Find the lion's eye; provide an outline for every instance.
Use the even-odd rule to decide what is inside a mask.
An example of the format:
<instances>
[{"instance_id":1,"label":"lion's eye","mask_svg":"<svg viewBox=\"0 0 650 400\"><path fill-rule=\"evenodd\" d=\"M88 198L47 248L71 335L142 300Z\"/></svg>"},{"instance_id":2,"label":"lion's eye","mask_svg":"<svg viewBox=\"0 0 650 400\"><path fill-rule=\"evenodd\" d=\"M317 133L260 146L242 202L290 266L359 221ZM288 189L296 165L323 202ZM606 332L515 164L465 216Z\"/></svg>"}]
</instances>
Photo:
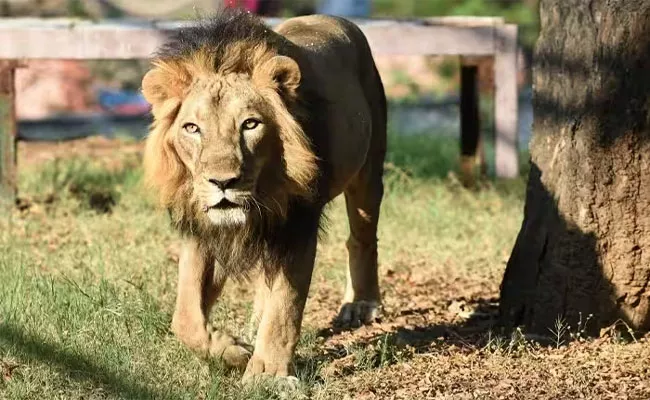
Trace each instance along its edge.
<instances>
[{"instance_id":1,"label":"lion's eye","mask_svg":"<svg viewBox=\"0 0 650 400\"><path fill-rule=\"evenodd\" d=\"M188 133L192 134L196 134L200 133L200 129L196 124L192 123L187 123L183 125L183 129Z\"/></svg>"},{"instance_id":2,"label":"lion's eye","mask_svg":"<svg viewBox=\"0 0 650 400\"><path fill-rule=\"evenodd\" d=\"M260 124L261 123L260 121L255 119L249 118L243 122L242 127L243 130L251 130L257 128Z\"/></svg>"}]
</instances>

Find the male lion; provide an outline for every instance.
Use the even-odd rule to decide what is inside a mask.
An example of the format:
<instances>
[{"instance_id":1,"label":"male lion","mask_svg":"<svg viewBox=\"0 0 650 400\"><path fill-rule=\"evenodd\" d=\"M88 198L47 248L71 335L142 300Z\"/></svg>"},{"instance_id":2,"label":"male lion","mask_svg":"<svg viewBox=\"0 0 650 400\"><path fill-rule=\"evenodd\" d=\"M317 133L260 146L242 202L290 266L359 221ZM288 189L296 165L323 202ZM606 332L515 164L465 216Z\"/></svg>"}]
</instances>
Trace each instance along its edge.
<instances>
[{"instance_id":1,"label":"male lion","mask_svg":"<svg viewBox=\"0 0 650 400\"><path fill-rule=\"evenodd\" d=\"M183 235L183 248L180 255L177 300L171 328L180 341L201 354L219 357L232 366L246 366L244 379L261 374L283 376L292 375L291 361L299 335L315 257L319 225L325 203L344 192L351 231L348 241L349 265L346 293L337 321L349 327L375 319L380 303L377 267L377 225L383 189L382 177L386 143L386 99L367 41L360 30L345 19L326 16L308 16L288 20L273 31L254 15L232 10L175 33L157 53L152 68L142 79L143 96L151 103L154 120L146 145L144 164L146 179L159 195L162 205L169 210L174 225ZM209 311L228 277L238 279L259 271L261 276L254 308L254 322L258 325L253 354L243 342L208 325Z\"/></svg>"}]
</instances>

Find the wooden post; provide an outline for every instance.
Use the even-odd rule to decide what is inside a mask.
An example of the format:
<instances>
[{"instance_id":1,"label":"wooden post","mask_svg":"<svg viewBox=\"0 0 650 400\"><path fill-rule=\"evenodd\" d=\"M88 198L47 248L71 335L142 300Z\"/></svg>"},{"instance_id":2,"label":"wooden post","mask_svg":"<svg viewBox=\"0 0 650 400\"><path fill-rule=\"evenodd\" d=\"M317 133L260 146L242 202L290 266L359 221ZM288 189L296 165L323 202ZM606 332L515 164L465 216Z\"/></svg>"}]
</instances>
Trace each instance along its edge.
<instances>
[{"instance_id":1,"label":"wooden post","mask_svg":"<svg viewBox=\"0 0 650 400\"><path fill-rule=\"evenodd\" d=\"M469 187L473 187L475 182L476 174L476 167L479 161L477 158L479 149L480 133L479 99L478 86L478 67L473 65L464 65L461 61L461 85L460 108L460 116L461 138L460 142L461 152L461 160L460 164L461 180L464 186Z\"/></svg>"},{"instance_id":2,"label":"wooden post","mask_svg":"<svg viewBox=\"0 0 650 400\"><path fill-rule=\"evenodd\" d=\"M496 176L502 178L514 178L518 176L519 172L518 133L518 101L517 78L517 25L503 25L495 27L495 40L496 44L495 63L495 153Z\"/></svg>"},{"instance_id":3,"label":"wooden post","mask_svg":"<svg viewBox=\"0 0 650 400\"><path fill-rule=\"evenodd\" d=\"M0 61L0 203L4 203L13 204L16 194L17 183L16 166L16 129L15 106L15 69L17 65L15 61L5 61Z\"/></svg>"}]
</instances>

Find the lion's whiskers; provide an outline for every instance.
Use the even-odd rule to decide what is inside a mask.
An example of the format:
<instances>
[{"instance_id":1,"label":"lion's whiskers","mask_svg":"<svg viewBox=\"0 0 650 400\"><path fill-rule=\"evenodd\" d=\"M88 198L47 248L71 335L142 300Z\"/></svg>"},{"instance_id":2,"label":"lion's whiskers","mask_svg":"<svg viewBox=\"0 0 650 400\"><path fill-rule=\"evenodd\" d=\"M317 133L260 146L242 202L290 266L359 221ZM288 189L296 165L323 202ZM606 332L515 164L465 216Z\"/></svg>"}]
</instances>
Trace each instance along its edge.
<instances>
[{"instance_id":1,"label":"lion's whiskers","mask_svg":"<svg viewBox=\"0 0 650 400\"><path fill-rule=\"evenodd\" d=\"M282 207L280 203L275 197L271 196L269 196L269 199L273 201L277 206L278 207L277 211L280 213L282 213Z\"/></svg>"},{"instance_id":2,"label":"lion's whiskers","mask_svg":"<svg viewBox=\"0 0 650 400\"><path fill-rule=\"evenodd\" d=\"M253 201L256 206L257 206L260 217L263 217L263 213L262 208L263 208L269 212L272 213L273 211L267 206L262 202L254 198L253 197Z\"/></svg>"},{"instance_id":3,"label":"lion's whiskers","mask_svg":"<svg viewBox=\"0 0 650 400\"><path fill-rule=\"evenodd\" d=\"M250 204L251 202L254 206L255 205L260 217L262 217L263 216L261 208L260 208L259 204L256 199L252 198L251 197Z\"/></svg>"}]
</instances>

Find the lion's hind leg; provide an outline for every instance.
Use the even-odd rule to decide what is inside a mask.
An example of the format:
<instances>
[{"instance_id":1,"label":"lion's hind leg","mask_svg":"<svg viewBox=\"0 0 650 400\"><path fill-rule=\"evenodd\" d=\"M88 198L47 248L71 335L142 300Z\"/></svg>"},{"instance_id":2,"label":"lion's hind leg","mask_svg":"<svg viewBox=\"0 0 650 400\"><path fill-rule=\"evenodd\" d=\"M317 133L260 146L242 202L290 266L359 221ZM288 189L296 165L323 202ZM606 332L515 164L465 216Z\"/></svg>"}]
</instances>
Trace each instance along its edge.
<instances>
[{"instance_id":1,"label":"lion's hind leg","mask_svg":"<svg viewBox=\"0 0 650 400\"><path fill-rule=\"evenodd\" d=\"M346 289L342 307L334 323L346 328L359 326L373 321L379 317L381 304L381 299L378 278L377 247L377 228L381 202L383 194L382 176L383 172L383 158L379 157L375 159L370 159L345 191L345 197L350 229L350 233L347 243L349 258Z\"/></svg>"},{"instance_id":2,"label":"lion's hind leg","mask_svg":"<svg viewBox=\"0 0 650 400\"><path fill-rule=\"evenodd\" d=\"M208 321L209 312L214 302L221 292L225 281L225 276L214 276L214 259L200 250L195 240L187 239L184 244L179 259L179 272L176 305L172 321L171 328L176 337L190 349L204 356L220 358L229 366L241 368L245 367L251 355L248 346L229 334L213 330Z\"/></svg>"}]
</instances>

